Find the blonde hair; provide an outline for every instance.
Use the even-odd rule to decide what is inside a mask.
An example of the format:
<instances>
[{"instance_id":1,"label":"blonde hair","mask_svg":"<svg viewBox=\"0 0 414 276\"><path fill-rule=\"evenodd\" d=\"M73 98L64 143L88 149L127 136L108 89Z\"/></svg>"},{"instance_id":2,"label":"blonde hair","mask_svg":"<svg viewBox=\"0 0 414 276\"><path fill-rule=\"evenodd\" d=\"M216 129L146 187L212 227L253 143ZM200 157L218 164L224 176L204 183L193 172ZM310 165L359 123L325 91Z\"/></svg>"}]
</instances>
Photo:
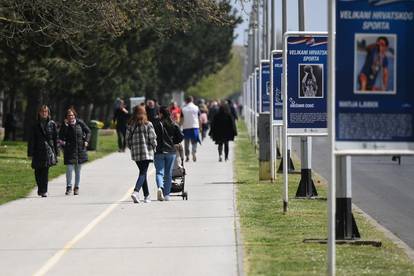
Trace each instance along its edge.
<instances>
[{"instance_id":1,"label":"blonde hair","mask_svg":"<svg viewBox=\"0 0 414 276\"><path fill-rule=\"evenodd\" d=\"M51 116L51 113L49 107L46 105L41 105L38 110L37 114L37 118L40 119L40 115L39 115L41 111L46 110L48 111L48 118L46 119L50 120Z\"/></svg>"}]
</instances>

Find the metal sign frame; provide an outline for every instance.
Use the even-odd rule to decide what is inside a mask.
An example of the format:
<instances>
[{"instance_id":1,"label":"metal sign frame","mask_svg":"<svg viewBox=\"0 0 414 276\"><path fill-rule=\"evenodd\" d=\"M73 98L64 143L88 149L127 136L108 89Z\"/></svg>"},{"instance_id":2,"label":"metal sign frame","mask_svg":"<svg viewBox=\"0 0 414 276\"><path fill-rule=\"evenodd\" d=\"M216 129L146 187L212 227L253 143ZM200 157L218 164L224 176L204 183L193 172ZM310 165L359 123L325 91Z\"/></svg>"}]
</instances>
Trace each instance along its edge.
<instances>
[{"instance_id":1,"label":"metal sign frame","mask_svg":"<svg viewBox=\"0 0 414 276\"><path fill-rule=\"evenodd\" d=\"M336 41L340 37L340 43L336 43L336 52L342 47L352 47L349 52L353 54L353 59L352 69L346 64L336 69L335 74L337 74L334 89L336 101L330 101L335 122L334 143L334 154L339 155L410 155L414 154L413 132L404 140L403 135L398 134L391 130L388 138L380 138L382 130L388 126L398 125L397 129L400 133L404 132L403 127L407 124L406 130L414 128L414 116L411 116L411 127L406 116L410 116L414 109L414 103L408 86L409 72L408 68L412 64L407 58L412 60L413 56L405 48L413 44L407 45L408 40L412 33L413 21L384 20L380 22L389 26L384 29L370 29L366 27L379 21L370 17L363 20L355 19L350 20L345 16L353 10L344 10L344 19L337 17L340 12L338 5L346 5L371 14L378 13L414 11L413 2L403 4L398 1L378 1L371 7L369 1L364 1L357 3L351 3L347 1L335 0L335 5L330 12L335 12L334 20L329 24L334 24L334 31L338 28L350 30L345 34L337 35ZM385 37L387 41L387 46L390 50L386 54L388 87L378 86L375 81L380 82L384 61L379 65L381 69L377 73L373 73L368 77L373 88L362 88L361 75L369 70L364 63L368 63L370 58L368 53L371 45L375 44L381 37ZM363 123L372 119L372 125L378 122L385 125L377 126L378 131L369 131ZM367 133L358 134L357 124L355 122L356 115L362 121L358 128ZM335 63L342 62L344 56L335 56ZM350 123L341 123L346 120L352 121L352 127L347 127ZM382 115L383 121L374 118ZM410 33L407 33L406 29L410 29ZM348 72L352 71L352 78ZM341 72L337 72L340 68Z\"/></svg>"},{"instance_id":2,"label":"metal sign frame","mask_svg":"<svg viewBox=\"0 0 414 276\"><path fill-rule=\"evenodd\" d=\"M287 212L288 204L288 163L289 165L288 158L288 138L294 136L327 136L327 128L325 133L288 133L287 122L288 118L287 109L288 100L287 102L287 74L288 76L287 67L287 42L289 37L294 36L326 36L329 34L326 32L286 32L283 36L283 78L282 85L283 107L283 115L282 138L282 154L284 162L283 163L283 208L284 212Z\"/></svg>"},{"instance_id":3,"label":"metal sign frame","mask_svg":"<svg viewBox=\"0 0 414 276\"><path fill-rule=\"evenodd\" d=\"M328 96L328 132L330 152L330 163L331 173L328 188L328 262L327 271L328 275L335 275L336 261L336 210L336 187L337 176L344 172L338 171L337 163L339 162L339 159L347 155L386 155L391 154L395 155L404 154L414 154L414 149L407 145L400 145L394 142L390 143L376 142L363 142L358 145L352 141L347 145L337 141L336 138L336 103L337 99L336 94L336 57L337 45L336 41L337 19L337 5L340 0L328 1L328 88L330 92ZM354 68L354 76L355 74L355 66Z\"/></svg>"},{"instance_id":4,"label":"metal sign frame","mask_svg":"<svg viewBox=\"0 0 414 276\"><path fill-rule=\"evenodd\" d=\"M275 165L277 145L277 139L281 145L280 140L279 141L280 136L276 138L276 136L279 132L278 130L283 124L283 120L274 120L274 113L275 109L274 98L274 76L273 78L274 70L274 55L279 54L277 55L282 55L282 50L271 50L270 71L270 96L269 94L270 100L270 134L271 152L270 156L271 160L271 175L272 179L276 179ZM283 104L281 107L281 111L283 114ZM280 89L281 91L281 86Z\"/></svg>"},{"instance_id":5,"label":"metal sign frame","mask_svg":"<svg viewBox=\"0 0 414 276\"><path fill-rule=\"evenodd\" d=\"M283 105L283 120L284 124L287 129L286 131L288 136L327 136L328 132L327 128L306 128L302 129L290 128L288 126L287 114L288 104L288 97L287 93L288 89L288 72L287 66L288 62L287 57L288 59L288 39L291 37L314 36L326 36L327 38L328 32L286 32L284 35L284 42L283 63L283 79L284 89L282 90L283 100L284 98ZM325 93L324 98L327 99L327 90L325 86ZM323 77L323 71L322 74Z\"/></svg>"},{"instance_id":6,"label":"metal sign frame","mask_svg":"<svg viewBox=\"0 0 414 276\"><path fill-rule=\"evenodd\" d=\"M259 76L259 85L260 103L259 101L260 107L260 112L258 113L269 113L270 111L270 91L269 92L269 111L263 111L264 107L263 90L263 66L266 65L269 67L269 84L270 86L270 64L269 60L262 60L260 61ZM269 86L269 90L270 90L270 88Z\"/></svg>"},{"instance_id":7,"label":"metal sign frame","mask_svg":"<svg viewBox=\"0 0 414 276\"><path fill-rule=\"evenodd\" d=\"M274 98L274 55L278 54L279 56L280 54L283 61L283 54L282 50L273 50L271 54L271 63L270 67L271 69L271 73L270 77L271 81L270 101L271 121L273 126L282 126L283 124L283 116L282 116L282 120L274 120L275 105ZM280 89L282 94L281 84L282 86L282 78L280 78L281 82ZM282 103L281 108L282 113L283 115L283 105ZM282 62L282 66L283 67L283 63ZM283 69L282 67L282 71L283 71Z\"/></svg>"},{"instance_id":8,"label":"metal sign frame","mask_svg":"<svg viewBox=\"0 0 414 276\"><path fill-rule=\"evenodd\" d=\"M257 136L258 128L257 130L258 124L258 120L260 105L260 100L259 85L260 87L259 78L259 71L260 71L259 67L256 67L254 73L254 80L253 78L254 86L254 113L253 117L254 125L254 133L253 133L255 145L259 144L258 143L258 134Z\"/></svg>"}]
</instances>

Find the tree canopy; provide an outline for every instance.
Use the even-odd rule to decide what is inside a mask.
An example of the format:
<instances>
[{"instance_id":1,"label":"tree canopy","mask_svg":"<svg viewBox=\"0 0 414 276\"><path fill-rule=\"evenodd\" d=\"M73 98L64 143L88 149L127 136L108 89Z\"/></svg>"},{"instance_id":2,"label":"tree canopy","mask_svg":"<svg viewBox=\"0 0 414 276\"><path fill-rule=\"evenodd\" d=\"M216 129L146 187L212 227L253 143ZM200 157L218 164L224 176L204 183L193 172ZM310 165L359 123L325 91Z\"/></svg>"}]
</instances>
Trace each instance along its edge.
<instances>
[{"instance_id":1,"label":"tree canopy","mask_svg":"<svg viewBox=\"0 0 414 276\"><path fill-rule=\"evenodd\" d=\"M25 124L29 125L37 106L43 103L48 103L61 119L61 110L70 105L77 107L86 120L92 117L103 120L108 120L113 101L117 97L125 97L142 95L158 99L174 90L185 90L205 76L220 70L230 59L234 28L240 21L228 1L194 0L164 0L160 1L146 0L3 0L0 6L0 78L1 90L5 95L8 110L17 97L23 97L25 101Z\"/></svg>"}]
</instances>

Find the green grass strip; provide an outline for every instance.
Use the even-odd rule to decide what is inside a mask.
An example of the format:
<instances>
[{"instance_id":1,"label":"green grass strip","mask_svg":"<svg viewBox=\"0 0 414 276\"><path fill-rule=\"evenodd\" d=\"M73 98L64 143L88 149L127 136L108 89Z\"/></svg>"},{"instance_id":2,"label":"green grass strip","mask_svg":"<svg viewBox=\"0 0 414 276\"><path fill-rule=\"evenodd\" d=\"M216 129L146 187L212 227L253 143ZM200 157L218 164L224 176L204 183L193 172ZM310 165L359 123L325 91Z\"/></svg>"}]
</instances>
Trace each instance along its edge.
<instances>
[{"instance_id":1,"label":"green grass strip","mask_svg":"<svg viewBox=\"0 0 414 276\"><path fill-rule=\"evenodd\" d=\"M27 158L27 143L19 141L15 142L8 141L0 143L0 205L10 201L27 196L36 185L34 177L34 172L31 166L31 160ZM89 160L91 161L102 157L117 150L116 134L112 133L113 134L100 135L98 141L98 151L89 152ZM52 179L66 172L66 167L63 163L63 155L61 153L58 164L49 170L49 179ZM62 186L62 194L66 188Z\"/></svg>"},{"instance_id":2,"label":"green grass strip","mask_svg":"<svg viewBox=\"0 0 414 276\"><path fill-rule=\"evenodd\" d=\"M327 245L302 243L304 239L327 239L327 200L303 200L295 199L296 190L300 179L300 175L289 175L289 209L287 214L283 214L282 207L282 175L278 173L277 180L273 183L258 180L258 159L253 146L248 138L247 132L243 123L239 123L239 135L236 142L235 175L238 183L237 190L237 205L239 210L244 252L244 270L246 275L325 275L327 270ZM408 258L402 250L397 247L379 231L372 226L360 215L354 212L359 229L363 240L377 240L382 241L382 247L377 248L369 245L337 245L337 275L414 275L414 264ZM326 186L320 178L314 177L320 197L325 199L327 192Z\"/></svg>"}]
</instances>

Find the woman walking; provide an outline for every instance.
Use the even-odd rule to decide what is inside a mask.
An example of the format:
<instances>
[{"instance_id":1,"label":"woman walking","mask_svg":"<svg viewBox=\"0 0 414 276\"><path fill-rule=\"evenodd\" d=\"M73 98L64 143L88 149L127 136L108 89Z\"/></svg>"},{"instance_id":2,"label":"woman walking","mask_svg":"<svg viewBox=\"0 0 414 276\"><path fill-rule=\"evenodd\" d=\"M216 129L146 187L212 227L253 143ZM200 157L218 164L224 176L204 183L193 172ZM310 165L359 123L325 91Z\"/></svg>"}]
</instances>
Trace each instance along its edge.
<instances>
[{"instance_id":1,"label":"woman walking","mask_svg":"<svg viewBox=\"0 0 414 276\"><path fill-rule=\"evenodd\" d=\"M142 186L144 194L144 202L147 203L151 201L147 181L147 172L149 165L154 159L154 151L157 145L156 135L152 123L148 120L145 107L141 106L135 106L133 110L133 114L128 124L126 133L127 141L127 145L131 151L131 159L135 161L139 171L139 175L135 185L134 191L131 196L134 202L135 203L139 203L139 192Z\"/></svg>"},{"instance_id":2,"label":"woman walking","mask_svg":"<svg viewBox=\"0 0 414 276\"><path fill-rule=\"evenodd\" d=\"M58 147L57 146L57 130L56 123L50 119L50 111L47 105L43 105L38 109L37 120L32 129L28 144L28 157L31 157L32 161L31 165L34 170L38 191L37 190L38 196L47 197L48 185L48 176L49 168L57 164Z\"/></svg>"},{"instance_id":3,"label":"woman walking","mask_svg":"<svg viewBox=\"0 0 414 276\"><path fill-rule=\"evenodd\" d=\"M172 173L175 157L176 159L176 150L175 145L181 143L184 137L178 125L171 120L170 111L165 107L163 106L159 108L158 120L154 121L154 126L157 136L157 146L155 154L156 182L158 187L157 198L160 201L170 201L170 193L172 181Z\"/></svg>"},{"instance_id":4,"label":"woman walking","mask_svg":"<svg viewBox=\"0 0 414 276\"><path fill-rule=\"evenodd\" d=\"M72 178L73 172L75 172L74 195L78 195L79 191L81 171L82 164L88 161L87 147L90 139L90 130L86 124L81 119L77 118L77 114L74 108L68 108L65 118L60 130L59 135L60 143L64 150L64 163L67 167L66 172L66 195L70 195L72 191Z\"/></svg>"},{"instance_id":5,"label":"woman walking","mask_svg":"<svg viewBox=\"0 0 414 276\"><path fill-rule=\"evenodd\" d=\"M223 147L224 145L225 161L229 160L228 159L229 151L229 141L233 141L235 136L237 135L237 131L235 123L235 120L232 115L230 109L228 105L223 103L220 107L218 113L214 117L212 121L211 126L210 135L217 145L218 143L219 162L222 162L222 157Z\"/></svg>"}]
</instances>

